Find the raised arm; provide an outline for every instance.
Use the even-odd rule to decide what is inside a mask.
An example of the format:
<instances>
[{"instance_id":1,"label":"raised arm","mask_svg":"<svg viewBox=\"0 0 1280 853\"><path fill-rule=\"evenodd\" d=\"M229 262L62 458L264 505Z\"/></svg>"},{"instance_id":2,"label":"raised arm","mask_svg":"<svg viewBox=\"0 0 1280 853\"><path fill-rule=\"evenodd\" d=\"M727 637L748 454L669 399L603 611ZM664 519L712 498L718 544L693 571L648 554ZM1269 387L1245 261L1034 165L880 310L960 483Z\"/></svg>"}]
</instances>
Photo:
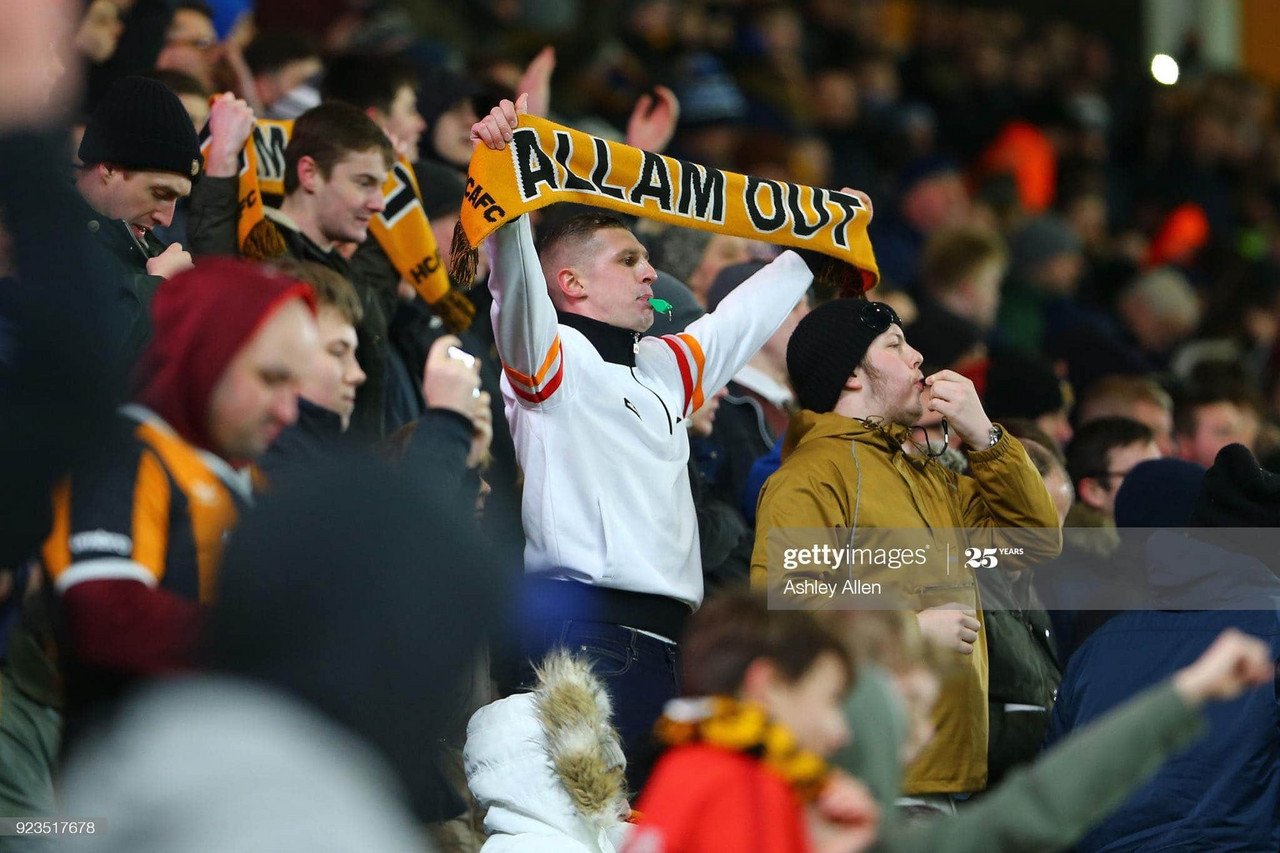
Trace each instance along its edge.
<instances>
[{"instance_id":1,"label":"raised arm","mask_svg":"<svg viewBox=\"0 0 1280 853\"><path fill-rule=\"evenodd\" d=\"M234 255L239 253L237 225L240 213L238 177L241 169L240 156L254 128L254 114L247 104L230 93L224 93L213 100L208 125L209 139L205 152L204 174L192 190L190 208L189 245L194 255Z\"/></svg>"},{"instance_id":2,"label":"raised arm","mask_svg":"<svg viewBox=\"0 0 1280 853\"><path fill-rule=\"evenodd\" d=\"M691 324L684 334L662 337L679 367L675 380L683 383L686 398L686 416L694 411L732 378L782 324L812 283L813 275L800 255L792 251L785 252L735 289L710 313ZM863 193L846 187L842 191L860 197L867 218L873 215L871 200Z\"/></svg>"},{"instance_id":3,"label":"raised arm","mask_svg":"<svg viewBox=\"0 0 1280 853\"><path fill-rule=\"evenodd\" d=\"M497 348L507 377L522 406L541 408L563 397L564 368L556 314L534 246L528 218L522 216L496 231L485 244L490 254L489 288L493 296L491 312ZM527 96L522 95L516 104L505 100L472 128L472 139L495 150L504 149L525 108Z\"/></svg>"},{"instance_id":4,"label":"raised arm","mask_svg":"<svg viewBox=\"0 0 1280 853\"><path fill-rule=\"evenodd\" d=\"M912 853L945 849L962 853L1004 849L1053 850L1068 847L1123 803L1133 791L1150 779L1170 757L1195 740L1205 729L1206 718L1200 709L1210 701L1230 701L1249 688L1267 684L1275 677L1275 668L1264 642L1228 629L1192 664L1061 740L1050 732L1047 750L1040 759L1011 773L998 787L955 816L923 825L903 828L881 839L881 849L895 853Z\"/></svg>"},{"instance_id":5,"label":"raised arm","mask_svg":"<svg viewBox=\"0 0 1280 853\"><path fill-rule=\"evenodd\" d=\"M690 330L695 336L704 339L707 352L707 363L704 384L709 395L724 386L732 377L769 339L804 296L813 279L813 274L798 253L788 250L750 278L721 301L716 310L691 325Z\"/></svg>"}]
</instances>

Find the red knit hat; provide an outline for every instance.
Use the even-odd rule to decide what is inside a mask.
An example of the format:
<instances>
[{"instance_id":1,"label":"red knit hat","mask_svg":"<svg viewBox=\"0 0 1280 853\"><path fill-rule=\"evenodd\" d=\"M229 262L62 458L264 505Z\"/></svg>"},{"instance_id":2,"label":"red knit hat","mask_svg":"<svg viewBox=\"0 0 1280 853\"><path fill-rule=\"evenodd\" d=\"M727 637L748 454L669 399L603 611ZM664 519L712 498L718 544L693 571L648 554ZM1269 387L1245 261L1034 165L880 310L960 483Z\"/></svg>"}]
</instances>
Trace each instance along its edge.
<instances>
[{"instance_id":1,"label":"red knit hat","mask_svg":"<svg viewBox=\"0 0 1280 853\"><path fill-rule=\"evenodd\" d=\"M260 265L230 258L209 258L198 261L195 267L171 278L159 287L150 306L155 333L139 361L137 400L161 416L178 434L194 445L215 452L207 428L209 404L213 390L233 358L280 306L297 297L303 300L314 314L317 306L310 286Z\"/></svg>"}]
</instances>

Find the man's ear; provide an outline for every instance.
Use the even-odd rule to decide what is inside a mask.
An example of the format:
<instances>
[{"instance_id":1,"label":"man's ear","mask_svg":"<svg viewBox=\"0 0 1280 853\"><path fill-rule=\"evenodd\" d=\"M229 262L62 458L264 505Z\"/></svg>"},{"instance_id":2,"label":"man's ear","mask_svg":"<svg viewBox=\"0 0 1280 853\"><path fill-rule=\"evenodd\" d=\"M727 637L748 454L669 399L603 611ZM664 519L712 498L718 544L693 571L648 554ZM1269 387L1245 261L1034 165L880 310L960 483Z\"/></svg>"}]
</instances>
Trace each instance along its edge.
<instances>
[{"instance_id":1,"label":"man's ear","mask_svg":"<svg viewBox=\"0 0 1280 853\"><path fill-rule=\"evenodd\" d=\"M364 110L365 115L381 128L385 127L385 122L387 118L387 114L377 107L371 106Z\"/></svg>"},{"instance_id":2,"label":"man's ear","mask_svg":"<svg viewBox=\"0 0 1280 853\"><path fill-rule=\"evenodd\" d=\"M587 294L585 283L575 268L571 267L562 267L555 273L554 281L557 288L568 301L575 301L584 298Z\"/></svg>"},{"instance_id":3,"label":"man's ear","mask_svg":"<svg viewBox=\"0 0 1280 853\"><path fill-rule=\"evenodd\" d=\"M844 388L845 391L856 392L863 390L864 386L863 382L859 376L856 369L845 381Z\"/></svg>"},{"instance_id":4,"label":"man's ear","mask_svg":"<svg viewBox=\"0 0 1280 853\"><path fill-rule=\"evenodd\" d=\"M296 166L299 185L302 189L310 193L315 193L324 180L319 167L315 160L308 155L300 158Z\"/></svg>"},{"instance_id":5,"label":"man's ear","mask_svg":"<svg viewBox=\"0 0 1280 853\"><path fill-rule=\"evenodd\" d=\"M1096 477L1083 477L1078 485L1076 490L1079 501L1092 508L1099 509L1105 504L1105 490Z\"/></svg>"},{"instance_id":6,"label":"man's ear","mask_svg":"<svg viewBox=\"0 0 1280 853\"><path fill-rule=\"evenodd\" d=\"M750 663L745 671L740 692L743 699L748 700L767 707L772 691L778 680L777 670L772 661L767 658L757 658Z\"/></svg>"}]
</instances>

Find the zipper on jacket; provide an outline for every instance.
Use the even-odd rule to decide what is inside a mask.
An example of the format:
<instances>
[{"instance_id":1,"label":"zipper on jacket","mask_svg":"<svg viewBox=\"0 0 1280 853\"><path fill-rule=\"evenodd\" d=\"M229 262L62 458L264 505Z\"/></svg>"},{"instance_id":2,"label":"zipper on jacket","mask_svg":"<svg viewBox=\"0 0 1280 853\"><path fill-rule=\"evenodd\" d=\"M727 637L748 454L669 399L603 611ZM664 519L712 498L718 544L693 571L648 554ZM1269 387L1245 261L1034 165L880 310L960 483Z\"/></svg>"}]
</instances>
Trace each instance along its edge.
<instances>
[{"instance_id":1,"label":"zipper on jacket","mask_svg":"<svg viewBox=\"0 0 1280 853\"><path fill-rule=\"evenodd\" d=\"M654 395L662 407L668 422L669 434L674 434L674 426L670 412L660 395L655 391L644 383L640 381L636 375L633 366L630 371L634 381Z\"/></svg>"},{"instance_id":2,"label":"zipper on jacket","mask_svg":"<svg viewBox=\"0 0 1280 853\"><path fill-rule=\"evenodd\" d=\"M731 403L739 405L745 404L751 407L756 417L756 424L758 433L765 444L771 446L778 439L769 437L767 425L761 404L755 399L749 396L726 395L721 403Z\"/></svg>"},{"instance_id":3,"label":"zipper on jacket","mask_svg":"<svg viewBox=\"0 0 1280 853\"><path fill-rule=\"evenodd\" d=\"M938 584L919 586L914 591L916 594L963 589L972 589L976 588L976 584L969 582L963 582L959 583Z\"/></svg>"}]
</instances>

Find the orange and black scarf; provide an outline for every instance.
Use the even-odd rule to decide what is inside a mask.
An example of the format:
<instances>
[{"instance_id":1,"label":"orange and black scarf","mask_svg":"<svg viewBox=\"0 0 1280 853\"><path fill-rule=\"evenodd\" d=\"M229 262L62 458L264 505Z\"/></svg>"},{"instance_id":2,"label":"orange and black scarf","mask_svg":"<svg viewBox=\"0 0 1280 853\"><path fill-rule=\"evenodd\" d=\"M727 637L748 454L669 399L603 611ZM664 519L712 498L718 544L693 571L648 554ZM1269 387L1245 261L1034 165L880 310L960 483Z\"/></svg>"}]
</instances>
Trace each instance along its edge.
<instances>
[{"instance_id":1,"label":"orange and black scarf","mask_svg":"<svg viewBox=\"0 0 1280 853\"><path fill-rule=\"evenodd\" d=\"M761 706L731 697L718 695L698 698L682 698L670 701L655 726L655 733L660 741L670 747L693 743L704 743L751 755L785 778L803 801L810 802L819 795L829 778L830 768L818 754L801 749L788 729L770 719Z\"/></svg>"},{"instance_id":2,"label":"orange and black scarf","mask_svg":"<svg viewBox=\"0 0 1280 853\"><path fill-rule=\"evenodd\" d=\"M443 321L450 332L458 333L468 327L474 314L474 306L462 292L452 287L421 199L421 194L412 165L402 158L395 163L382 187L386 205L384 211L370 220L369 231L402 278L412 284L415 290ZM254 131L241 154L238 193L238 246L245 257L264 259L284 255L284 244L274 224L265 217L266 206L278 207L284 196L285 150L294 124L291 120L257 120Z\"/></svg>"},{"instance_id":3,"label":"orange and black scarf","mask_svg":"<svg viewBox=\"0 0 1280 853\"><path fill-rule=\"evenodd\" d=\"M537 117L522 115L510 143L501 151L477 144L470 163L460 220L451 245L450 271L456 281L470 281L477 261L476 249L487 236L515 217L557 202L575 202L680 226L739 236L816 252L823 263L814 265L815 277L842 295L862 294L878 283L878 269L866 229L871 216L862 199L848 193L737 174L682 161L590 135Z\"/></svg>"}]
</instances>

